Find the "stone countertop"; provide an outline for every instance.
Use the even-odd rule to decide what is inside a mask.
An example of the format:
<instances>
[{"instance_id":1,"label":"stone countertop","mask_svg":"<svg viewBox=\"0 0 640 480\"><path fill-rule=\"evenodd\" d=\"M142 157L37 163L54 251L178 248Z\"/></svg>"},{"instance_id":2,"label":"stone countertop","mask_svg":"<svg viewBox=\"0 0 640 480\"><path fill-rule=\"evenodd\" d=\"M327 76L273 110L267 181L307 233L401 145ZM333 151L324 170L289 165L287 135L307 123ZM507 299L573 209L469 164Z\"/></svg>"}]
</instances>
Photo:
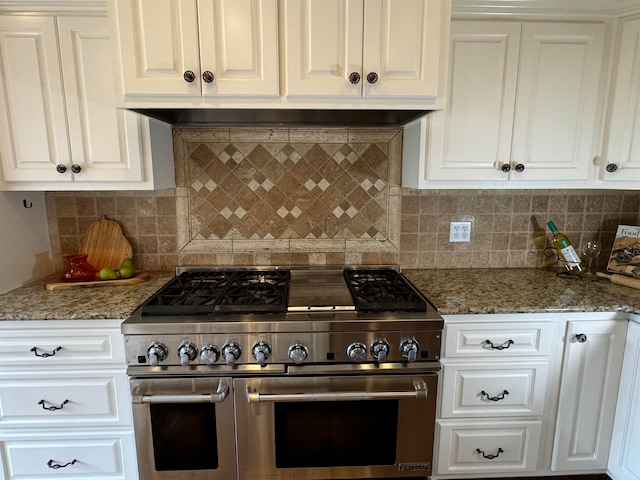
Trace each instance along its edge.
<instances>
[{"instance_id":1,"label":"stone countertop","mask_svg":"<svg viewBox=\"0 0 640 480\"><path fill-rule=\"evenodd\" d=\"M553 271L538 269L446 269L442 270L403 270L404 275L426 296L442 315L453 314L529 313L552 312L623 312L640 314L640 290L611 283L608 279L596 277L571 277L557 276Z\"/></svg>"},{"instance_id":2,"label":"stone countertop","mask_svg":"<svg viewBox=\"0 0 640 480\"><path fill-rule=\"evenodd\" d=\"M138 307L173 277L175 273L161 272L150 272L150 279L146 282L128 285L80 286L56 290L46 290L45 285L46 279L39 280L0 295L0 320L76 320L99 319L125 319Z\"/></svg>"},{"instance_id":3,"label":"stone countertop","mask_svg":"<svg viewBox=\"0 0 640 480\"><path fill-rule=\"evenodd\" d=\"M623 312L640 314L640 290L613 284L609 280L600 278L562 278L551 271L536 269L440 269L434 270L403 270L404 274L425 294L441 314L539 313L544 312ZM173 272L151 272L150 281L132 285L79 287L50 291L45 289L45 280L37 281L0 295L0 320L56 320L125 319L139 306L174 276Z\"/></svg>"}]
</instances>

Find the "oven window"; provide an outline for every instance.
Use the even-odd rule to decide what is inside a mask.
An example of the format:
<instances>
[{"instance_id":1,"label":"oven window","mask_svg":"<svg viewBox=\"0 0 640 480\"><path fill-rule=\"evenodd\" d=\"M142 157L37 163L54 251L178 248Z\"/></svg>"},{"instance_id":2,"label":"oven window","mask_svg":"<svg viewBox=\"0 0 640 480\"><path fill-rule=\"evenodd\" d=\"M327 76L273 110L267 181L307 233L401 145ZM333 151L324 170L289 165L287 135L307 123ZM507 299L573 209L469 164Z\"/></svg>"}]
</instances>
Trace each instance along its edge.
<instances>
[{"instance_id":1,"label":"oven window","mask_svg":"<svg viewBox=\"0 0 640 480\"><path fill-rule=\"evenodd\" d=\"M219 461L217 443L215 409L215 405L208 403L200 404L150 404L150 411L155 467L156 471L189 470L198 470L217 469Z\"/></svg>"},{"instance_id":2,"label":"oven window","mask_svg":"<svg viewBox=\"0 0 640 480\"><path fill-rule=\"evenodd\" d=\"M274 403L276 468L327 467L340 466L395 465L396 459L398 409L399 402L395 400L375 401L323 402L312 403L306 402Z\"/></svg>"}]
</instances>

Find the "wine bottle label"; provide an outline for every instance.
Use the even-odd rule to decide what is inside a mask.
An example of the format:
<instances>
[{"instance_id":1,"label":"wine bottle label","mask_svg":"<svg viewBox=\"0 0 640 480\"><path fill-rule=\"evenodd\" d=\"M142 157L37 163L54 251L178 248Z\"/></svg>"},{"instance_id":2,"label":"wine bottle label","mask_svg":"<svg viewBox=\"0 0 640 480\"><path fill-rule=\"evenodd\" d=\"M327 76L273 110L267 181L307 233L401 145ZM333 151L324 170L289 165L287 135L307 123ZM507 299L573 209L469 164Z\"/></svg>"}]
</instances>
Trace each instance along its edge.
<instances>
[{"instance_id":1,"label":"wine bottle label","mask_svg":"<svg viewBox=\"0 0 640 480\"><path fill-rule=\"evenodd\" d=\"M572 245L562 248L561 251L563 257L567 264L572 267L580 265L582 261Z\"/></svg>"}]
</instances>

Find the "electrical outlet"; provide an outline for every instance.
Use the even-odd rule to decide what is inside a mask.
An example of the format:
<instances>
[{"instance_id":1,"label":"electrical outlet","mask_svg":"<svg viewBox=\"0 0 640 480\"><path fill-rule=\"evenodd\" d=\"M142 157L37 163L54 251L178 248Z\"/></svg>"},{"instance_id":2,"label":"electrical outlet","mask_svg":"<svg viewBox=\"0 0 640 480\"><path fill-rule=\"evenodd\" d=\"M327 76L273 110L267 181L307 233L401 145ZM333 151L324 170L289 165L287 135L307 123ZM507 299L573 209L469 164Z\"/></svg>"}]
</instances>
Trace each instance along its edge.
<instances>
[{"instance_id":1,"label":"electrical outlet","mask_svg":"<svg viewBox=\"0 0 640 480\"><path fill-rule=\"evenodd\" d=\"M463 222L450 222L450 242L470 242L471 228L472 222L465 221Z\"/></svg>"}]
</instances>

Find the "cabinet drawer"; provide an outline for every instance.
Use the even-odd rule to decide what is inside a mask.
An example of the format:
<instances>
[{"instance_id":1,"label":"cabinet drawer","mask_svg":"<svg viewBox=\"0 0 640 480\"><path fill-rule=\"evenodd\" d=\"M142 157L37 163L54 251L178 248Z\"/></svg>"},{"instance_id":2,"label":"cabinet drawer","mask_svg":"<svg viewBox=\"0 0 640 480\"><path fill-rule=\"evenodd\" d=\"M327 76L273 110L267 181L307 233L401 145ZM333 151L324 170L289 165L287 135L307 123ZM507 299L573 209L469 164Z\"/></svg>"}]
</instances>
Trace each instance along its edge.
<instances>
[{"instance_id":1,"label":"cabinet drawer","mask_svg":"<svg viewBox=\"0 0 640 480\"><path fill-rule=\"evenodd\" d=\"M498 322L460 323L445 324L445 335L444 356L448 358L459 357L499 357L539 355L540 356L549 355L553 336L553 322L548 322L529 322L515 323L511 322L507 324Z\"/></svg>"},{"instance_id":2,"label":"cabinet drawer","mask_svg":"<svg viewBox=\"0 0 640 480\"><path fill-rule=\"evenodd\" d=\"M542 416L544 404L549 365L545 360L538 362L510 362L505 364L483 362L467 363L443 363L443 379L441 416L445 418L460 417Z\"/></svg>"},{"instance_id":3,"label":"cabinet drawer","mask_svg":"<svg viewBox=\"0 0 640 480\"><path fill-rule=\"evenodd\" d=\"M125 360L123 339L119 331L107 329L96 329L78 330L74 328L72 332L65 330L26 330L0 330L0 366L34 366L67 365L75 367L91 364L124 364Z\"/></svg>"},{"instance_id":4,"label":"cabinet drawer","mask_svg":"<svg viewBox=\"0 0 640 480\"><path fill-rule=\"evenodd\" d=\"M479 474L535 471L537 466L541 427L541 421L501 421L483 421L464 423L443 420L438 422L439 437L436 469L438 474Z\"/></svg>"},{"instance_id":5,"label":"cabinet drawer","mask_svg":"<svg viewBox=\"0 0 640 480\"><path fill-rule=\"evenodd\" d=\"M32 436L33 440L26 438L0 439L0 444L7 480L38 479L50 479L61 478L126 480L138 478L135 461L128 452L135 452L135 446L132 433L113 434L69 435L65 437L44 435Z\"/></svg>"},{"instance_id":6,"label":"cabinet drawer","mask_svg":"<svg viewBox=\"0 0 640 480\"><path fill-rule=\"evenodd\" d=\"M92 372L91 376L51 374L44 378L33 375L14 376L10 377L4 376L0 377L0 428L58 426L67 427L93 425L100 426L131 425L131 411L128 390L128 379L124 373L112 372L101 372L100 376Z\"/></svg>"}]
</instances>

